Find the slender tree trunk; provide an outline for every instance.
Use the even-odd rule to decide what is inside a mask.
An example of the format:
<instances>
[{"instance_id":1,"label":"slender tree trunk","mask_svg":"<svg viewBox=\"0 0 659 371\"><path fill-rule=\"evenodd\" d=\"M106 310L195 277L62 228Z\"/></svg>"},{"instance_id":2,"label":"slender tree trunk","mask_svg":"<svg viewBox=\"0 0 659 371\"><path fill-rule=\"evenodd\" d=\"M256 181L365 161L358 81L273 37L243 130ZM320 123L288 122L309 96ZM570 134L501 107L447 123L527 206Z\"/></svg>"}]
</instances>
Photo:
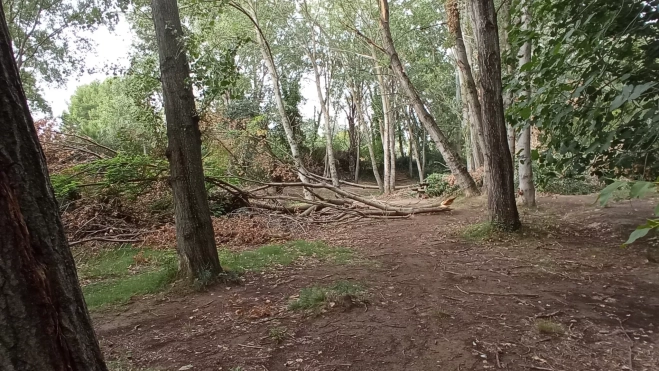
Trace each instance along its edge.
<instances>
[{"instance_id":1,"label":"slender tree trunk","mask_svg":"<svg viewBox=\"0 0 659 371\"><path fill-rule=\"evenodd\" d=\"M517 230L520 226L520 220L515 201L515 194L512 163L510 152L507 145L502 93L500 53L495 6L493 0L471 0L471 7L474 19L474 30L478 51L479 68L482 72L480 82L482 94L482 104L483 130L486 148L487 165L490 169L486 174L488 178L488 207L491 221L494 227L505 230Z\"/></svg>"},{"instance_id":2,"label":"slender tree trunk","mask_svg":"<svg viewBox=\"0 0 659 371\"><path fill-rule=\"evenodd\" d=\"M359 183L360 173L360 156L361 138L361 134L360 129L361 128L357 127L355 128L356 134L356 155L354 159L355 163L354 183Z\"/></svg>"},{"instance_id":3,"label":"slender tree trunk","mask_svg":"<svg viewBox=\"0 0 659 371\"><path fill-rule=\"evenodd\" d=\"M152 0L152 11L159 54L160 66L168 140L167 157L169 161L171 174L170 181L174 199L177 248L179 256L179 269L183 276L192 279L205 279L216 276L222 272L218 256L205 186L201 150L201 136L198 125L199 119L196 111L185 48L181 41L183 34L176 0Z\"/></svg>"},{"instance_id":4,"label":"slender tree trunk","mask_svg":"<svg viewBox=\"0 0 659 371\"><path fill-rule=\"evenodd\" d=\"M472 139L475 138L474 154L475 166L482 164L486 174L489 170L487 153L484 149L486 148L483 135L483 120L481 112L481 106L473 72L469 60L467 48L464 39L457 2L456 0L447 0L445 4L448 17L448 23L450 32L454 35L456 44L454 49L456 56L456 60L460 73L460 78L465 90L463 96L468 107L468 113L470 118L472 135Z\"/></svg>"},{"instance_id":5,"label":"slender tree trunk","mask_svg":"<svg viewBox=\"0 0 659 371\"><path fill-rule=\"evenodd\" d=\"M467 196L478 195L480 192L473 179L468 172L464 163L459 154L455 152L448 139L440 129L434 118L428 111L409 78L406 73L395 49L389 26L389 9L387 0L379 0L381 14L380 21L380 25L383 36L386 51L391 61L391 66L408 98L411 100L417 115L436 144L445 161L461 188Z\"/></svg>"},{"instance_id":6,"label":"slender tree trunk","mask_svg":"<svg viewBox=\"0 0 659 371\"><path fill-rule=\"evenodd\" d=\"M329 166L329 170L333 186L340 187L340 185L333 148L333 137L331 127L331 123L328 105L330 104L329 95L325 98L323 97L320 72L317 63L315 36L312 30L312 48L307 55L311 61L315 78L317 96L321 105L321 111L324 119L325 139L327 150L327 154ZM328 86L328 94L329 92L329 84Z\"/></svg>"},{"instance_id":7,"label":"slender tree trunk","mask_svg":"<svg viewBox=\"0 0 659 371\"><path fill-rule=\"evenodd\" d=\"M407 123L408 133L410 137L410 152L414 154L414 157L416 161L417 168L419 175L419 183L423 183L424 177L423 171L423 167L419 153L412 117L413 113L413 107L410 105L407 117L408 118ZM410 171L411 174L410 177L413 177L413 171Z\"/></svg>"},{"instance_id":8,"label":"slender tree trunk","mask_svg":"<svg viewBox=\"0 0 659 371\"><path fill-rule=\"evenodd\" d=\"M426 169L427 159L427 134L424 129L422 129L423 133L422 142L422 148L421 152L422 160L422 174L420 174L420 179L424 179L425 180Z\"/></svg>"},{"instance_id":9,"label":"slender tree trunk","mask_svg":"<svg viewBox=\"0 0 659 371\"><path fill-rule=\"evenodd\" d=\"M530 207L536 207L535 192L533 177L531 151L531 127L529 122L524 128L520 134L519 145L521 152L519 168L519 187L521 192L524 205ZM525 64L530 62L531 58L531 50L532 46L530 42L527 42L522 45L518 56L520 69ZM530 0L523 0L522 5L522 31L528 30L530 23ZM527 97L530 95L530 87L528 87L522 94Z\"/></svg>"},{"instance_id":10,"label":"slender tree trunk","mask_svg":"<svg viewBox=\"0 0 659 371\"><path fill-rule=\"evenodd\" d=\"M63 371L76 370L107 371L89 316L78 281L75 265L60 218L58 206L49 179L45 160L23 90L12 48L10 36L2 4L0 4L0 96L0 142L0 371Z\"/></svg>"},{"instance_id":11,"label":"slender tree trunk","mask_svg":"<svg viewBox=\"0 0 659 371\"><path fill-rule=\"evenodd\" d=\"M370 129L367 125L364 119L363 102L363 97L361 89L359 90L355 87L353 91L353 95L355 98L356 112L357 120L363 131L367 139L366 143L369 153L369 155L374 176L378 186L380 188L380 192L384 192L384 186L382 180L380 176L375 154L373 142L373 138L372 133Z\"/></svg>"},{"instance_id":12,"label":"slender tree trunk","mask_svg":"<svg viewBox=\"0 0 659 371\"><path fill-rule=\"evenodd\" d=\"M510 25L510 1L504 1L501 5L501 9L499 13L502 21L500 32L501 48L502 58L510 53L511 47L508 35L508 29ZM507 123L507 136L508 146L511 153L513 168L514 170L516 168L515 164L516 152L516 139L517 137L515 128L513 127L511 123ZM504 110L508 109L512 102L512 90L506 90L503 95L504 105ZM508 75L513 74L513 67L509 62L504 63Z\"/></svg>"},{"instance_id":13,"label":"slender tree trunk","mask_svg":"<svg viewBox=\"0 0 659 371\"><path fill-rule=\"evenodd\" d=\"M392 161L391 160L392 155L391 146L392 139L390 127L392 126L390 119L391 108L388 93L387 85L377 60L377 54L376 49L372 46L372 53L374 60L374 65L380 92L383 112L383 117L381 129L382 140L384 161L384 193L389 194L395 190L391 188L391 175L392 171L391 166Z\"/></svg>"},{"instance_id":14,"label":"slender tree trunk","mask_svg":"<svg viewBox=\"0 0 659 371\"><path fill-rule=\"evenodd\" d=\"M391 102L389 99L390 104L388 117L389 129L390 168L389 178L390 182L390 188L391 192L395 192L396 176L396 137L395 132L396 132L395 107L394 109L395 102ZM387 92L387 94L391 94L393 97L393 82L390 78L386 77L385 80L390 88Z\"/></svg>"},{"instance_id":15,"label":"slender tree trunk","mask_svg":"<svg viewBox=\"0 0 659 371\"><path fill-rule=\"evenodd\" d=\"M254 24L255 28L256 37L272 81L275 100L290 149L293 160L298 172L298 176L301 182L305 183L309 183L308 173L303 165L300 154L298 145L295 139L293 130L290 122L286 114L285 105L281 92L281 86L279 77L269 45L262 34L258 24ZM313 199L313 196L305 187L304 192L305 199ZM253 22L255 22L254 15L251 15Z\"/></svg>"}]
</instances>

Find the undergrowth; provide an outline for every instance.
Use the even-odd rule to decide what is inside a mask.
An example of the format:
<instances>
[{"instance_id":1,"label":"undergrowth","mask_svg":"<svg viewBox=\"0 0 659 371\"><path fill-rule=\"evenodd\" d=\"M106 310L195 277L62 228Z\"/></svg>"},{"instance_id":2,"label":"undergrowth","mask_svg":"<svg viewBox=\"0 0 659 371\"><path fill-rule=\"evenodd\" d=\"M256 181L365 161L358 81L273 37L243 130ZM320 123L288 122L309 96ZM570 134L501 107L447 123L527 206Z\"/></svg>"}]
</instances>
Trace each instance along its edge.
<instances>
[{"instance_id":1,"label":"undergrowth","mask_svg":"<svg viewBox=\"0 0 659 371\"><path fill-rule=\"evenodd\" d=\"M355 303L364 303L366 300L366 289L361 285L357 283L349 281L339 281L331 286L315 286L303 288L297 298L289 302L288 308L291 310L320 310L328 306L331 307L338 305L349 306Z\"/></svg>"}]
</instances>

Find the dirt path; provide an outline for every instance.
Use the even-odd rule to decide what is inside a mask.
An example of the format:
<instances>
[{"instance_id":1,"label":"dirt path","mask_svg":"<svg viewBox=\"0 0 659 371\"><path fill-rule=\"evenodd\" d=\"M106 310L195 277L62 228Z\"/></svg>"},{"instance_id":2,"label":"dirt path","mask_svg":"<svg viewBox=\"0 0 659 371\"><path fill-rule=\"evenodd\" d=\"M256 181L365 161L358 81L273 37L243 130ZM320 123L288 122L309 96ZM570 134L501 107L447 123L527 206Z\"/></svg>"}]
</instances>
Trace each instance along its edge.
<instances>
[{"instance_id":1,"label":"dirt path","mask_svg":"<svg viewBox=\"0 0 659 371\"><path fill-rule=\"evenodd\" d=\"M624 250L619 247L627 232L650 214L655 201L643 200L599 210L592 205L593 197L550 197L539 199L540 210L523 214L526 224L534 226L517 235L477 241L462 238L465 225L477 222L484 216L482 200L474 199L459 203L453 212L359 225L328 228L319 239L354 249L368 262L356 265L301 265L246 276L243 285L214 287L208 292L138 300L121 312L95 314L95 324L108 358L124 358L136 366L176 371L192 364L191 370L509 370L659 370L659 265L647 262L644 243ZM286 310L289 298L307 286L329 284L338 280L353 280L363 283L369 291L368 304L344 303L315 316ZM273 342L270 329L285 329L287 334L281 343Z\"/></svg>"}]
</instances>

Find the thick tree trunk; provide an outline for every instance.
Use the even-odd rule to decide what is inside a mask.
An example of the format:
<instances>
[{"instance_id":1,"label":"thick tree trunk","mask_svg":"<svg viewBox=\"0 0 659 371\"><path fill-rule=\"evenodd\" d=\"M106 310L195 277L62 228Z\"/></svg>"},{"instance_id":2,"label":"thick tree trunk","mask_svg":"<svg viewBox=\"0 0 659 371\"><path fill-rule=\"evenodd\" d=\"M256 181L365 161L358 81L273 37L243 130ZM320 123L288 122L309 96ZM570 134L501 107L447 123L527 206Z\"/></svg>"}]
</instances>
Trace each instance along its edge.
<instances>
[{"instance_id":1,"label":"thick tree trunk","mask_svg":"<svg viewBox=\"0 0 659 371\"><path fill-rule=\"evenodd\" d=\"M531 129L530 124L526 124L520 135L519 142L519 147L521 151L520 155L519 174L519 187L521 192L524 205L530 207L536 207L535 192L533 177L531 151ZM530 42L525 42L521 48L518 57L520 70L524 64L531 62L531 50L532 46ZM522 7L522 31L528 30L530 23L530 0L523 0ZM523 96L528 97L531 88L527 87L527 90L523 92Z\"/></svg>"},{"instance_id":2,"label":"thick tree trunk","mask_svg":"<svg viewBox=\"0 0 659 371\"><path fill-rule=\"evenodd\" d=\"M76 370L107 371L79 285L74 261L68 245L49 178L45 160L29 110L15 61L3 8L0 3L0 80L4 86L0 90L0 202L0 371L63 371Z\"/></svg>"},{"instance_id":3,"label":"thick tree trunk","mask_svg":"<svg viewBox=\"0 0 659 371\"><path fill-rule=\"evenodd\" d=\"M171 175L170 180L174 201L177 244L180 273L189 279L205 279L216 276L222 272L218 256L205 186L201 150L201 137L198 125L199 119L196 110L192 87L189 81L190 73L185 50L181 40L183 34L176 0L152 0L152 10L159 55L168 140L167 157L169 161Z\"/></svg>"},{"instance_id":4,"label":"thick tree trunk","mask_svg":"<svg viewBox=\"0 0 659 371\"><path fill-rule=\"evenodd\" d=\"M373 137L370 129L366 123L364 119L363 102L363 98L362 91L356 89L358 88L353 88L353 95L355 98L356 112L357 120L363 131L367 139L366 143L369 152L369 156L371 161L372 170L378 186L380 190L380 192L384 192L384 186L378 170L378 165L376 160L373 142Z\"/></svg>"},{"instance_id":5,"label":"thick tree trunk","mask_svg":"<svg viewBox=\"0 0 659 371\"><path fill-rule=\"evenodd\" d=\"M491 221L494 227L505 230L517 230L520 226L520 220L515 201L514 176L511 157L506 138L506 128L503 108L500 53L495 6L493 0L471 0L471 7L474 18L474 30L478 51L479 68L482 72L480 83L482 94L482 105L483 131L486 149L485 153L487 166L490 170L485 174L488 178L488 207Z\"/></svg>"},{"instance_id":6,"label":"thick tree trunk","mask_svg":"<svg viewBox=\"0 0 659 371\"><path fill-rule=\"evenodd\" d=\"M309 183L308 173L303 165L300 154L298 145L295 139L293 129L286 113L285 106L281 91L281 86L279 77L269 45L262 34L258 24L254 24L255 28L256 37L273 84L273 92L281 120L291 152L294 163L298 171L298 176L301 182L305 183ZM313 199L313 195L305 188L304 193L305 199ZM253 15L250 16L254 19Z\"/></svg>"},{"instance_id":7,"label":"thick tree trunk","mask_svg":"<svg viewBox=\"0 0 659 371\"><path fill-rule=\"evenodd\" d=\"M467 196L478 195L480 192L458 153L456 153L448 139L440 129L433 116L429 113L420 97L406 73L395 49L389 26L389 9L387 0L379 0L381 14L380 21L380 25L385 46L386 51L390 58L391 66L402 87L412 104L419 119L435 142L447 165L456 179L461 188Z\"/></svg>"}]
</instances>

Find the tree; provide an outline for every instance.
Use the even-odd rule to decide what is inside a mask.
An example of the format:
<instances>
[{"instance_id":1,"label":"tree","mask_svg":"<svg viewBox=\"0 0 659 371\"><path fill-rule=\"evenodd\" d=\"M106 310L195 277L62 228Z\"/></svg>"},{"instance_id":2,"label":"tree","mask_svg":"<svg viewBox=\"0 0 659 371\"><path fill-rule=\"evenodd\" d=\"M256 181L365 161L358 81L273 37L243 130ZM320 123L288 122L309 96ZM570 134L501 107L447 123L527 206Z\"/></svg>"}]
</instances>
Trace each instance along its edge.
<instances>
[{"instance_id":1,"label":"tree","mask_svg":"<svg viewBox=\"0 0 659 371\"><path fill-rule=\"evenodd\" d=\"M180 261L179 266L182 275L190 279L208 280L222 272L218 256L205 186L201 152L201 135L199 129L199 118L190 81L190 73L183 41L183 33L176 0L152 0L152 10L159 55L162 87L167 128L168 146L166 154L170 164L170 184L173 192L177 238L177 249Z\"/></svg>"},{"instance_id":2,"label":"tree","mask_svg":"<svg viewBox=\"0 0 659 371\"><path fill-rule=\"evenodd\" d=\"M0 4L0 75L4 84L0 94L0 130L11 135L0 135L0 309L0 370L40 371L81 370L103 371L107 370L94 332L78 281L74 262L64 231L42 151L21 83L2 4Z\"/></svg>"},{"instance_id":3,"label":"tree","mask_svg":"<svg viewBox=\"0 0 659 371\"><path fill-rule=\"evenodd\" d=\"M512 231L518 229L521 225L515 200L514 173L510 151L507 142L507 133L504 116L501 74L501 64L497 22L495 7L493 0L471 0L475 36L478 52L478 61L481 73L480 84L480 89L482 93L481 112L483 120L482 125L485 147L486 165L490 168L486 173L488 188L488 207L491 222L495 228Z\"/></svg>"},{"instance_id":4,"label":"tree","mask_svg":"<svg viewBox=\"0 0 659 371\"><path fill-rule=\"evenodd\" d=\"M518 171L519 187L525 207L536 207L535 192L535 188L533 180L533 176L531 152L531 128L530 123L526 123L520 133L518 145L520 149L520 157ZM525 65L531 62L531 40L527 40L520 49L518 55L520 74L524 74L523 70ZM527 31L530 25L530 0L522 0L522 32ZM520 99L523 100L530 96L530 88L527 84L527 90L520 90ZM515 157L514 146L512 146L513 151L511 151L513 158Z\"/></svg>"},{"instance_id":5,"label":"tree","mask_svg":"<svg viewBox=\"0 0 659 371\"><path fill-rule=\"evenodd\" d=\"M6 7L8 27L14 43L14 53L29 104L33 110L49 113L50 108L42 96L40 90L40 83L61 84L84 65L85 53L92 50L93 45L86 31L94 30L103 24L111 25L119 18L116 6L122 2L103 0L78 0L74 1L58 0L30 0L28 1L6 1Z\"/></svg>"},{"instance_id":6,"label":"tree","mask_svg":"<svg viewBox=\"0 0 659 371\"><path fill-rule=\"evenodd\" d=\"M481 194L473 179L468 173L465 165L459 155L452 147L448 139L439 128L434 118L428 111L405 71L401 61L396 51L389 26L389 9L388 0L379 0L380 10L380 25L385 46L384 50L390 59L391 66L403 89L410 100L420 121L422 122L436 144L449 168L454 175L461 188L468 196Z\"/></svg>"}]
</instances>

